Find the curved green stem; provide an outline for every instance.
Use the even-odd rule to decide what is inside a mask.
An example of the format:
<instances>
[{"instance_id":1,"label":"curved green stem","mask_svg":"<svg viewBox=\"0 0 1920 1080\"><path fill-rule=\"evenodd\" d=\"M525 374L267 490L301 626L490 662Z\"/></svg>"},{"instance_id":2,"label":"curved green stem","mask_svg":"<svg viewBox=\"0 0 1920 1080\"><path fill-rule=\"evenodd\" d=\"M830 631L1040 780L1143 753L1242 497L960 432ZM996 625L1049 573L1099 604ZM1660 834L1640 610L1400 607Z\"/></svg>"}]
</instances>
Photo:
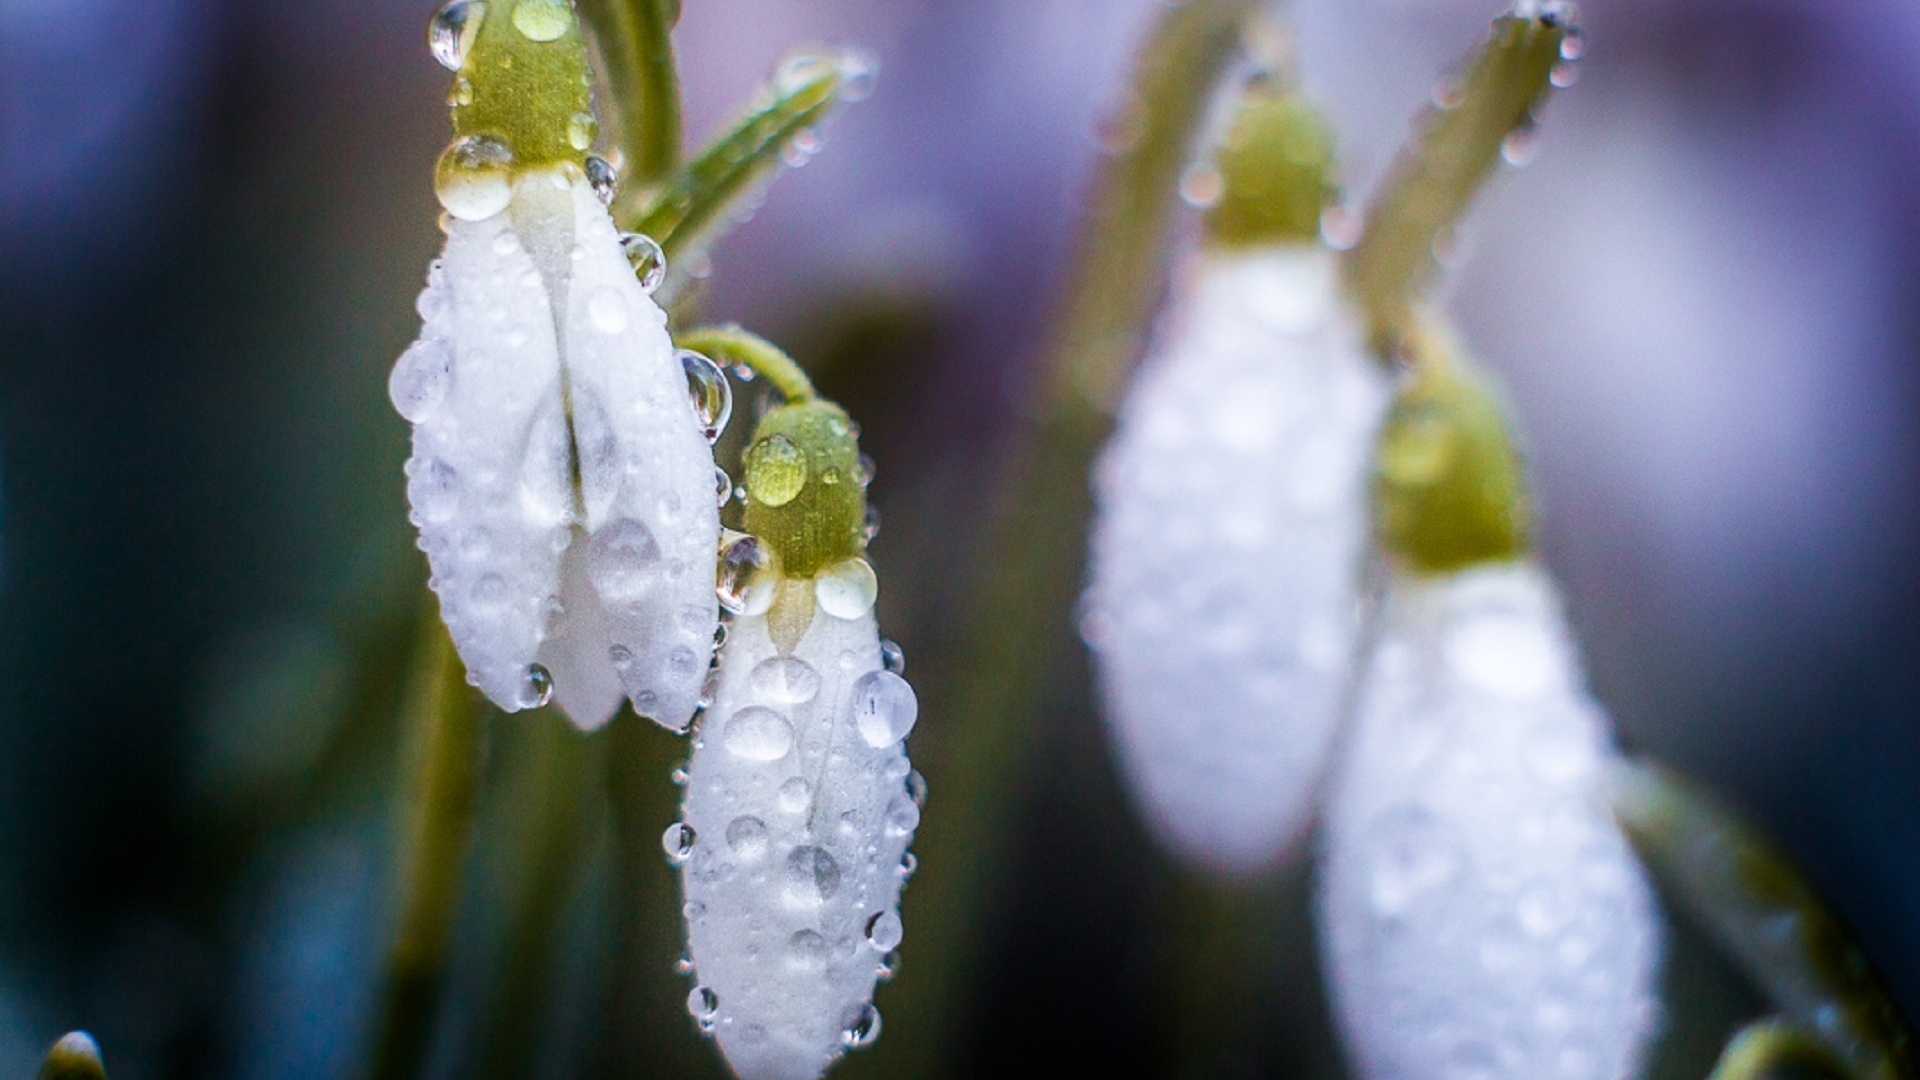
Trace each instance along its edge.
<instances>
[{"instance_id":1,"label":"curved green stem","mask_svg":"<svg viewBox=\"0 0 1920 1080\"><path fill-rule=\"evenodd\" d=\"M1576 29L1560 18L1544 14L1516 15L1501 16L1458 85L1417 124L1418 142L1404 149L1368 211L1364 234L1346 258L1347 284L1366 316L1372 346L1382 357L1390 356L1410 327L1410 305L1434 268L1433 248L1436 239L1460 217L1501 154L1506 138L1529 122L1531 113L1550 91L1552 71L1562 60L1562 44Z\"/></svg>"},{"instance_id":2,"label":"curved green stem","mask_svg":"<svg viewBox=\"0 0 1920 1080\"><path fill-rule=\"evenodd\" d=\"M1777 1019L1768 1019L1755 1022L1740 1030L1728 1044L1708 1080L1767 1080L1783 1067L1795 1070L1794 1075L1811 1074L1831 1080L1864 1080L1865 1075L1856 1071L1836 1055L1827 1044L1796 1026Z\"/></svg>"},{"instance_id":3,"label":"curved green stem","mask_svg":"<svg viewBox=\"0 0 1920 1080\"><path fill-rule=\"evenodd\" d=\"M701 353L720 363L742 365L766 380L786 398L788 404L797 404L815 399L816 391L805 371L778 346L736 324L698 327L673 334L678 347Z\"/></svg>"},{"instance_id":4,"label":"curved green stem","mask_svg":"<svg viewBox=\"0 0 1920 1080\"><path fill-rule=\"evenodd\" d=\"M370 1075L375 1080L402 1080L420 1075L439 1005L464 864L469 848L481 773L483 718L464 680L463 669L442 624L429 621L415 666L404 722L419 732L403 840L396 852L400 859L398 924L387 956L385 985Z\"/></svg>"},{"instance_id":5,"label":"curved green stem","mask_svg":"<svg viewBox=\"0 0 1920 1080\"><path fill-rule=\"evenodd\" d=\"M1079 239L1075 273L1045 347L1037 422L1016 432L993 490L1001 493L976 573L975 601L963 614L955 649L936 668L964 675L928 685L924 715L950 718L953 729L919 755L933 793L915 846L921 870L904 895L905 918L914 942L902 977L879 996L888 1033L870 1053L845 1063L844 1075L931 1078L954 1073L950 1036L973 986L996 890L1035 735L1043 727L1057 673L1080 669L1063 661L1073 644L1069 615L1078 592L1090 505L1086 476L1090 461L1111 427L1107 408L1133 363L1165 271L1164 247L1171 231L1178 180L1214 92L1238 48L1255 0L1190 0L1164 9L1140 53L1131 89L1138 106L1138 137L1107 160Z\"/></svg>"},{"instance_id":6,"label":"curved green stem","mask_svg":"<svg viewBox=\"0 0 1920 1080\"><path fill-rule=\"evenodd\" d=\"M642 188L656 187L671 177L681 162L682 127L679 82L670 32L679 14L676 0L579 0L580 9L589 26L613 100L613 115L630 182Z\"/></svg>"}]
</instances>

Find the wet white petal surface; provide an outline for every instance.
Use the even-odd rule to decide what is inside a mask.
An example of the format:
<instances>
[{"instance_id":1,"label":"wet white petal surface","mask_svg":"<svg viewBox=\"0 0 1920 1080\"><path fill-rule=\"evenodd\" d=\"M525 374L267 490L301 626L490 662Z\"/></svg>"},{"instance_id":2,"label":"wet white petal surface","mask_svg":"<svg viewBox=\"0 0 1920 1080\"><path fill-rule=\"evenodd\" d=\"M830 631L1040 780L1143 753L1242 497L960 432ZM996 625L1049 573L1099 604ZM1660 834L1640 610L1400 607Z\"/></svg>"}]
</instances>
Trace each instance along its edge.
<instances>
[{"instance_id":1,"label":"wet white petal surface","mask_svg":"<svg viewBox=\"0 0 1920 1080\"><path fill-rule=\"evenodd\" d=\"M1338 305L1334 256L1320 249L1290 248L1198 255L1094 475L1097 507L1083 629L1093 650L1104 709L1132 793L1166 848L1190 864L1236 873L1254 872L1278 859L1307 821L1310 788L1322 765L1356 630L1354 600L1366 529L1366 473L1371 441L1387 402L1387 378L1364 353L1357 326Z\"/></svg>"},{"instance_id":2,"label":"wet white petal surface","mask_svg":"<svg viewBox=\"0 0 1920 1080\"><path fill-rule=\"evenodd\" d=\"M919 817L903 741L892 734L912 726L913 695L899 677L885 670L872 613L846 619L818 611L791 656L781 656L769 636L765 615L740 616L729 630L715 702L697 726L683 817L694 836L682 870L691 957L696 985L689 1004L742 1080L805 1080L820 1076L845 1049L879 1034L871 999L886 956L902 939L898 909L906 850Z\"/></svg>"},{"instance_id":3,"label":"wet white petal surface","mask_svg":"<svg viewBox=\"0 0 1920 1080\"><path fill-rule=\"evenodd\" d=\"M1603 795L1603 765L1612 750L1606 717L1584 691L1578 659L1549 581L1531 564L1506 564L1447 578L1396 582L1350 751L1343 760L1323 835L1320 911L1323 957L1344 1038L1362 1077L1413 1080L1471 1075L1492 1080L1616 1080L1634 1075L1656 1017L1654 988L1661 934L1646 877L1614 822Z\"/></svg>"}]
</instances>

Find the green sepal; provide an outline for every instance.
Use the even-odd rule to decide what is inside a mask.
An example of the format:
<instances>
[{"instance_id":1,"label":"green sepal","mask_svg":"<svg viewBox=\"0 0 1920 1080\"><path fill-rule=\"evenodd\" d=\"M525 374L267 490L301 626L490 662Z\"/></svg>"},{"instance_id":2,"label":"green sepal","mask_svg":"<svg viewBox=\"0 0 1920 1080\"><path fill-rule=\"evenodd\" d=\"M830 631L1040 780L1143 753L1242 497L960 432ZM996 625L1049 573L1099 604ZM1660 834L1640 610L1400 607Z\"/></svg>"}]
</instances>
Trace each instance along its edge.
<instances>
[{"instance_id":1,"label":"green sepal","mask_svg":"<svg viewBox=\"0 0 1920 1080\"><path fill-rule=\"evenodd\" d=\"M841 62L824 54L809 66L805 57L789 61L781 67L786 76L762 92L758 103L698 154L651 202L634 212L624 205L618 217L623 227L652 237L669 257L669 263L729 220L726 210L781 164L784 151L803 133L815 128L839 100L843 78Z\"/></svg>"},{"instance_id":2,"label":"green sepal","mask_svg":"<svg viewBox=\"0 0 1920 1080\"><path fill-rule=\"evenodd\" d=\"M1453 92L1445 93L1416 126L1416 142L1404 148L1367 213L1363 235L1347 256L1345 268L1350 292L1363 309L1374 350L1385 357L1412 326L1417 297L1435 267L1434 241L1457 222L1500 156L1507 136L1527 123L1551 90L1553 70L1563 62L1563 43L1580 32L1555 5L1530 15L1512 14L1500 17Z\"/></svg>"},{"instance_id":3,"label":"green sepal","mask_svg":"<svg viewBox=\"0 0 1920 1080\"><path fill-rule=\"evenodd\" d=\"M1215 165L1222 182L1221 195L1206 216L1207 236L1213 244L1229 247L1317 241L1323 208L1336 197L1332 134L1316 111L1298 94L1263 81L1248 86L1237 106L1228 134L1217 151Z\"/></svg>"},{"instance_id":4,"label":"green sepal","mask_svg":"<svg viewBox=\"0 0 1920 1080\"><path fill-rule=\"evenodd\" d=\"M1482 563L1517 559L1528 552L1530 516L1522 464L1505 415L1488 381L1457 363L1427 362L1400 386L1376 442L1372 486L1376 538L1382 549L1418 572L1449 573Z\"/></svg>"},{"instance_id":5,"label":"green sepal","mask_svg":"<svg viewBox=\"0 0 1920 1080\"><path fill-rule=\"evenodd\" d=\"M818 398L784 405L767 412L756 427L753 440L743 456L745 497L744 529L772 547L786 577L810 579L829 566L864 553L866 501L855 428L844 409Z\"/></svg>"},{"instance_id":6,"label":"green sepal","mask_svg":"<svg viewBox=\"0 0 1920 1080\"><path fill-rule=\"evenodd\" d=\"M1615 766L1607 789L1614 813L1631 842L1685 911L1691 912L1796 1026L1819 1035L1857 1076L1881 1080L1911 1080L1916 1074L1912 1055L1913 1039L1888 994L1847 927L1788 858L1726 806L1675 773L1649 764L1621 762Z\"/></svg>"},{"instance_id":7,"label":"green sepal","mask_svg":"<svg viewBox=\"0 0 1920 1080\"><path fill-rule=\"evenodd\" d=\"M462 80L451 110L456 136L486 136L500 141L512 152L514 169L534 169L584 160L586 147L575 145L582 117L591 122L590 76L585 39L570 0L488 0L477 34L457 77Z\"/></svg>"}]
</instances>

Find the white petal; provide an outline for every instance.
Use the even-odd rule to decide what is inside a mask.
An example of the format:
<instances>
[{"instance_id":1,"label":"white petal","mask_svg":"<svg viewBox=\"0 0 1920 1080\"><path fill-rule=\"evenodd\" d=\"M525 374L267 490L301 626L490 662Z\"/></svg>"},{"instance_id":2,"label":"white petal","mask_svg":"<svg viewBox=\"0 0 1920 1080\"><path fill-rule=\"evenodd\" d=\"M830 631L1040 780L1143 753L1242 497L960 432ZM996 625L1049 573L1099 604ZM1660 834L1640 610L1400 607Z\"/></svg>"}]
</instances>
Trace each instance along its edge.
<instances>
[{"instance_id":1,"label":"white petal","mask_svg":"<svg viewBox=\"0 0 1920 1080\"><path fill-rule=\"evenodd\" d=\"M1576 656L1551 586L1537 567L1511 563L1438 580L1397 582L1354 737L1325 824L1320 900L1323 956L1343 1035L1362 1077L1407 1080L1471 1074L1493 1080L1612 1080L1633 1075L1656 1018L1654 987L1661 938L1652 893L1602 796L1602 764L1611 751L1605 716L1584 690Z\"/></svg>"},{"instance_id":2,"label":"white petal","mask_svg":"<svg viewBox=\"0 0 1920 1080\"><path fill-rule=\"evenodd\" d=\"M1278 859L1303 827L1342 691L1355 632L1355 591L1366 530L1366 473L1369 449L1387 399L1387 378L1363 351L1356 325L1339 306L1334 256L1324 251L1292 248L1199 256L1125 405L1093 479L1097 505L1083 628L1093 653L1103 705L1132 794L1166 848L1191 864L1232 873L1252 873Z\"/></svg>"},{"instance_id":3,"label":"white petal","mask_svg":"<svg viewBox=\"0 0 1920 1080\"><path fill-rule=\"evenodd\" d=\"M592 590L586 566L588 543L577 527L562 565L560 601L562 609L551 634L539 651L539 662L550 671L554 702L578 728L590 731L603 726L617 710L626 695L609 654L610 634L606 610Z\"/></svg>"},{"instance_id":4,"label":"white petal","mask_svg":"<svg viewBox=\"0 0 1920 1080\"><path fill-rule=\"evenodd\" d=\"M863 677L899 692L899 677L884 671L873 616L842 620L819 611L791 656L782 658L769 638L764 615L737 618L724 648L716 700L696 731L684 812L695 841L682 871L694 976L718 1004L710 1023L729 1064L743 1080L806 1080L822 1075L843 1050L843 1032L867 1016L883 955L899 943L898 902L903 880L902 861L920 812L908 789L909 768L902 741L875 748L872 722L863 736L854 702Z\"/></svg>"},{"instance_id":5,"label":"white petal","mask_svg":"<svg viewBox=\"0 0 1920 1080\"><path fill-rule=\"evenodd\" d=\"M691 721L711 659L718 614L715 584L719 522L713 494L714 464L711 448L696 425L681 365L666 332L664 314L636 281L608 214L584 179L573 186L576 237L563 340L587 534L586 566L593 593L605 607L606 640L602 652L617 657L616 671L637 711L678 732Z\"/></svg>"},{"instance_id":6,"label":"white petal","mask_svg":"<svg viewBox=\"0 0 1920 1080\"><path fill-rule=\"evenodd\" d=\"M478 222L453 220L444 253L418 305L426 319L419 341L403 356L392 384L397 407L416 423L407 474L409 499L433 575L430 582L470 679L503 709L514 710L536 702L529 675L557 589L559 559L570 511L566 430L559 389L559 357L546 288L504 213Z\"/></svg>"}]
</instances>

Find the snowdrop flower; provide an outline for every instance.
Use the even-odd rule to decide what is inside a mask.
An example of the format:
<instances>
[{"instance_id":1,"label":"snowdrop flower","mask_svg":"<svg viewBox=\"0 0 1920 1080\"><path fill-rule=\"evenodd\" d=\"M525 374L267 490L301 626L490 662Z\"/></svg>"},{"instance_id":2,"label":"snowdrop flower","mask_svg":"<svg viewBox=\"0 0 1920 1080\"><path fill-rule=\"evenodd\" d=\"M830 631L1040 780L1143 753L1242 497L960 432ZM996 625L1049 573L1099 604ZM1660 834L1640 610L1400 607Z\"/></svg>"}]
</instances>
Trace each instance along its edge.
<instances>
[{"instance_id":1,"label":"snowdrop flower","mask_svg":"<svg viewBox=\"0 0 1920 1080\"><path fill-rule=\"evenodd\" d=\"M472 682L506 711L539 706L552 695L578 726L597 728L630 696L637 712L677 731L689 724L708 668L717 618L714 553L718 537L714 466L706 432L725 416L697 417L661 311L639 281L585 168L592 132L584 40L567 0L454 1L435 18L435 55L456 72L453 118L457 137L440 160L435 186L446 213L446 245L419 300L422 333L395 366L390 385L394 405L414 426L407 492L445 620Z\"/></svg>"},{"instance_id":2,"label":"snowdrop flower","mask_svg":"<svg viewBox=\"0 0 1920 1080\"><path fill-rule=\"evenodd\" d=\"M696 725L682 820L668 829L664 846L681 864L694 986L688 1008L742 1080L806 1080L821 1076L843 1052L876 1039L880 1021L871 999L903 937L898 898L912 863L906 850L919 820L922 782L911 770L903 744L918 715L915 694L900 674L899 650L879 638L873 610L878 584L864 558L865 475L846 414L817 398L785 405L765 416L746 455L746 525L754 532L728 548L727 563L757 573L724 582L734 614L721 655L713 703Z\"/></svg>"},{"instance_id":3,"label":"snowdrop flower","mask_svg":"<svg viewBox=\"0 0 1920 1080\"><path fill-rule=\"evenodd\" d=\"M1208 215L1208 243L1187 267L1156 347L1134 383L1094 475L1096 502L1083 626L1093 654L1104 711L1132 794L1165 848L1196 867L1235 874L1255 873L1278 859L1304 827L1344 690L1355 631L1355 589L1366 538L1365 477L1370 446L1387 398L1387 375L1365 352L1360 328L1340 299L1337 257L1318 242L1322 207L1328 198L1329 146L1323 127L1298 98L1256 86L1241 104L1218 162L1222 194Z\"/></svg>"},{"instance_id":4,"label":"snowdrop flower","mask_svg":"<svg viewBox=\"0 0 1920 1080\"><path fill-rule=\"evenodd\" d=\"M1605 790L1612 749L1607 718L1584 688L1577 655L1548 575L1526 556L1526 513L1519 468L1498 409L1473 377L1425 365L1402 391L1382 432L1376 478L1379 537L1396 566L1349 742L1339 766L1322 836L1320 912L1323 958L1345 1041L1364 1077L1613 1080L1634 1075L1657 1016L1654 992L1661 934L1648 881L1610 813Z\"/></svg>"}]
</instances>

